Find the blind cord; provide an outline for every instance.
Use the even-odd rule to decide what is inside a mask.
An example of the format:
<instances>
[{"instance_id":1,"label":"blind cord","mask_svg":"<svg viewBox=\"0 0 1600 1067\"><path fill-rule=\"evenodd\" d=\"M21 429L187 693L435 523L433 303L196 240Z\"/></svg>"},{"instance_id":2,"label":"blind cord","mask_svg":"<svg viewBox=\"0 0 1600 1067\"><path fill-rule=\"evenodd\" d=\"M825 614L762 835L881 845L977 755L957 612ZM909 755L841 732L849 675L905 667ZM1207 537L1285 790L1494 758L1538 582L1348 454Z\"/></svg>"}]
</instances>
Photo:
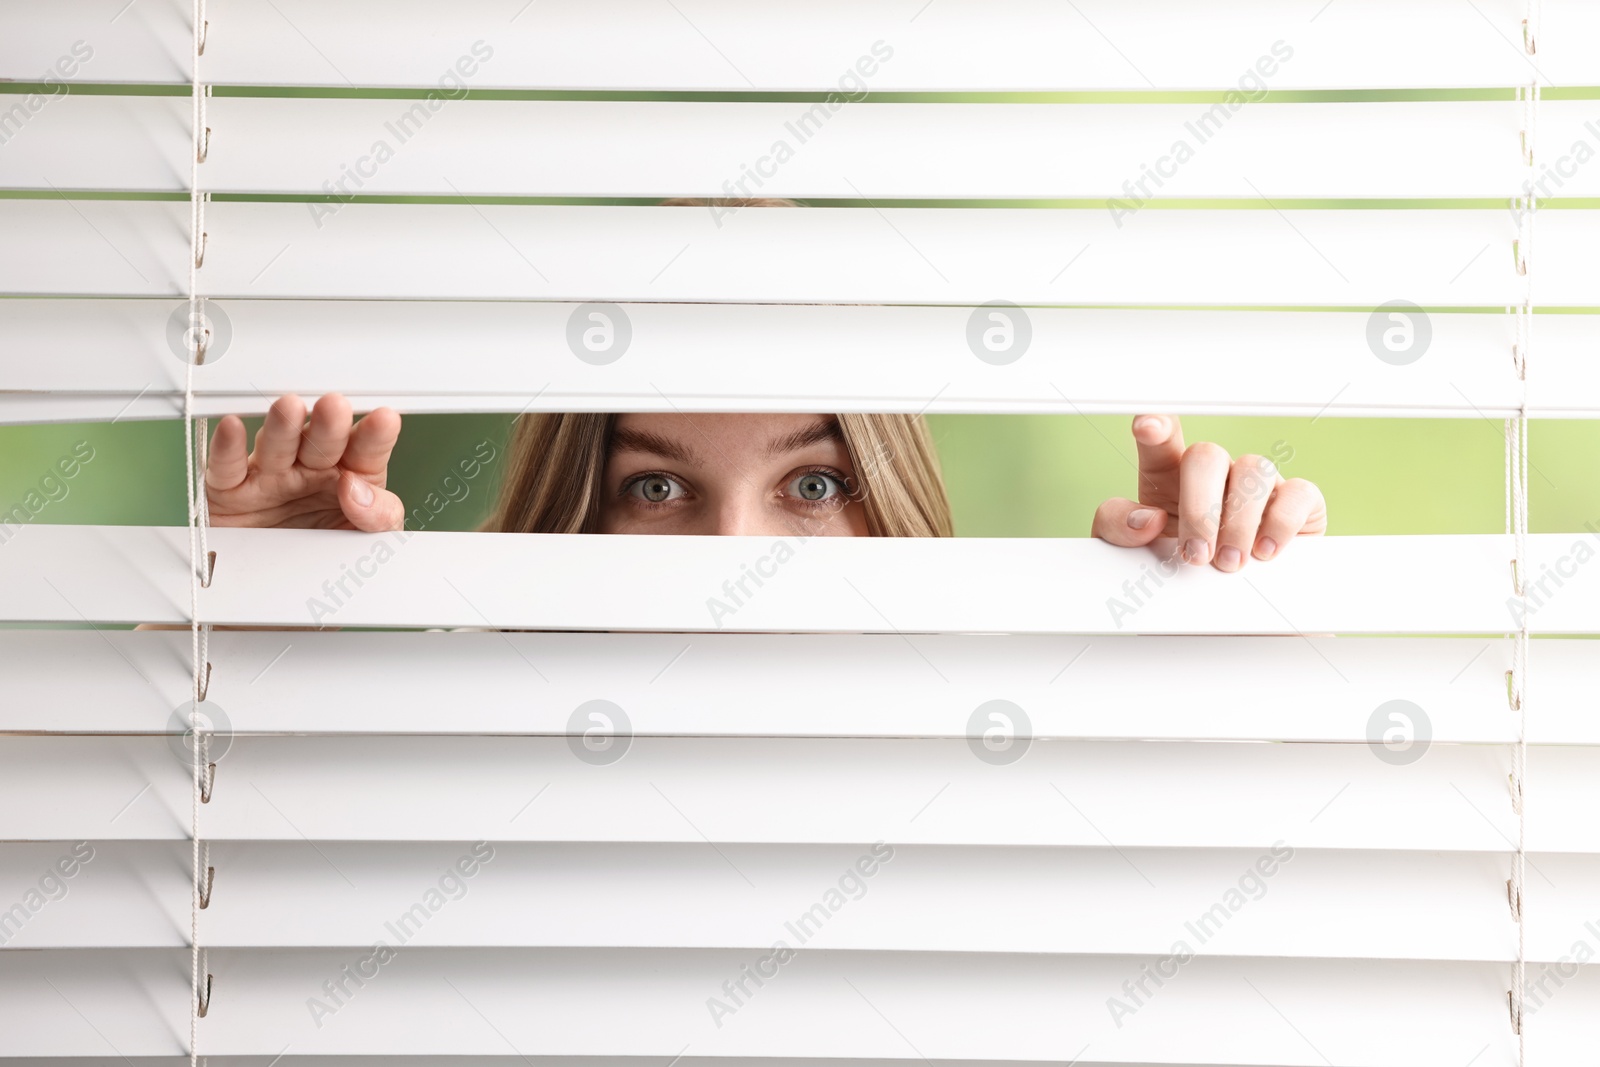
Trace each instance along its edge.
<instances>
[{"instance_id":1,"label":"blind cord","mask_svg":"<svg viewBox=\"0 0 1600 1067\"><path fill-rule=\"evenodd\" d=\"M1523 282L1523 300L1513 309L1515 333L1513 360L1521 390L1517 417L1506 421L1507 524L1514 543L1513 590L1519 604L1519 628L1513 636L1513 654L1509 690L1511 709L1517 717L1517 738L1512 758L1511 799L1517 819L1517 838L1508 885L1508 898L1517 927L1517 951L1509 997L1512 1026L1517 1038L1518 1067L1527 1067L1524 1013L1526 982L1526 922L1524 893L1526 878L1526 827L1527 703L1529 644L1527 592L1530 564L1527 548L1529 517L1528 490L1528 374L1533 324L1531 249L1537 202L1533 184L1540 85L1537 76L1518 94L1523 106L1522 161L1528 173L1522 197L1518 197L1516 265ZM1536 52L1541 0L1525 0L1523 25L1524 47L1529 56Z\"/></svg>"},{"instance_id":2,"label":"blind cord","mask_svg":"<svg viewBox=\"0 0 1600 1067\"><path fill-rule=\"evenodd\" d=\"M198 1021L209 1008L210 974L205 974L205 988L202 992L202 973L207 969L199 938L199 910L209 902L208 867L209 848L201 848L200 817L209 744L200 707L209 689L208 630L199 620L199 595L202 584L209 584L211 559L207 546L209 507L201 480L207 461L207 420L194 418L194 373L196 364L203 361L209 339L201 311L203 305L198 295L198 274L204 251L203 201L199 186L199 168L209 143L204 118L200 63L206 32L203 0L193 0L193 44L191 57L192 147L190 166L191 247L188 265L189 341L183 408L186 467L186 486L190 549L190 614L192 673L190 728L193 748L191 813L192 879L190 938L191 942L191 1004L189 1034L190 1067L198 1067Z\"/></svg>"}]
</instances>

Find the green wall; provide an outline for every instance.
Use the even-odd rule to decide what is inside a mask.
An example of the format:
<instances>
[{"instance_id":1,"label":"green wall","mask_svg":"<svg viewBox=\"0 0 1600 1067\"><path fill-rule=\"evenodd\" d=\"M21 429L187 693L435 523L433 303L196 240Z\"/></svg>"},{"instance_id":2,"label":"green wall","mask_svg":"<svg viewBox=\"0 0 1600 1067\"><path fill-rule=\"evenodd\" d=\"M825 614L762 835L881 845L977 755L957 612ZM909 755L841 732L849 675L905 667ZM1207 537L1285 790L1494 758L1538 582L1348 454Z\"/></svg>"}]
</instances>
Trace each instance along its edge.
<instances>
[{"instance_id":1,"label":"green wall","mask_svg":"<svg viewBox=\"0 0 1600 1067\"><path fill-rule=\"evenodd\" d=\"M1318 482L1329 502L1333 534L1500 532L1504 526L1503 445L1500 421L1195 417L1183 420L1188 441L1215 440L1237 455L1249 451L1271 454L1279 441L1294 451L1283 471ZM959 534L978 536L1085 536L1098 501L1109 495L1130 495L1134 483L1133 452L1127 418L1064 416L935 416L930 419L945 467ZM0 428L0 510L25 500L30 492L61 497L47 502L35 521L59 523L181 525L184 521L182 425L171 421ZM1600 422L1547 420L1530 427L1531 529L1570 532L1600 521ZM390 483L409 505L417 505L479 440L503 441L509 416L407 416ZM468 498L444 508L428 529L469 529L490 506L495 470L471 483ZM94 454L71 478L39 484L82 441Z\"/></svg>"}]
</instances>

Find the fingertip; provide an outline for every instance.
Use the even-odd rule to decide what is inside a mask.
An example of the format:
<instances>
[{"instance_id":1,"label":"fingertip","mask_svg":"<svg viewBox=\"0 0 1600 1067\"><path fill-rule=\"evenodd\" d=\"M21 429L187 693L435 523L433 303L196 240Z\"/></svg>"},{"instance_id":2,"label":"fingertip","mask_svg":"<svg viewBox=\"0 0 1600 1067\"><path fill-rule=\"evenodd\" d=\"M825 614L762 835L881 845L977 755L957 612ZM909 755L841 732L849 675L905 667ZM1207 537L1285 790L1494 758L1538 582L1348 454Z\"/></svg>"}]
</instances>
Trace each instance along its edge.
<instances>
[{"instance_id":1,"label":"fingertip","mask_svg":"<svg viewBox=\"0 0 1600 1067\"><path fill-rule=\"evenodd\" d=\"M341 496L357 509L364 511L372 507L375 499L375 489L368 481L349 471L342 471L340 477L341 483L340 490Z\"/></svg>"},{"instance_id":2,"label":"fingertip","mask_svg":"<svg viewBox=\"0 0 1600 1067\"><path fill-rule=\"evenodd\" d=\"M299 436L306 422L308 413L305 404L297 394L289 393L280 396L270 405L257 432L256 444L259 449L264 439L272 445L268 450L275 454L277 459L288 463L293 461L294 454L298 449Z\"/></svg>"},{"instance_id":3,"label":"fingertip","mask_svg":"<svg viewBox=\"0 0 1600 1067\"><path fill-rule=\"evenodd\" d=\"M383 427L387 432L398 433L402 421L399 412L394 408L387 406L382 406L371 411L366 418L375 420L379 426Z\"/></svg>"},{"instance_id":4,"label":"fingertip","mask_svg":"<svg viewBox=\"0 0 1600 1067\"><path fill-rule=\"evenodd\" d=\"M368 509L366 515L368 522L363 528L371 532L388 532L402 529L404 522L404 505L397 495L387 490L375 490L376 499L372 507Z\"/></svg>"},{"instance_id":5,"label":"fingertip","mask_svg":"<svg viewBox=\"0 0 1600 1067\"><path fill-rule=\"evenodd\" d=\"M1164 509L1143 507L1129 513L1126 520L1127 536L1133 544L1142 546L1154 541L1164 533L1168 522L1168 517Z\"/></svg>"},{"instance_id":6,"label":"fingertip","mask_svg":"<svg viewBox=\"0 0 1600 1067\"><path fill-rule=\"evenodd\" d=\"M377 488L364 478L347 470L341 473L338 493L341 507L352 527L362 532L375 533L397 530L402 527L404 518L403 504L397 495L387 490Z\"/></svg>"},{"instance_id":7,"label":"fingertip","mask_svg":"<svg viewBox=\"0 0 1600 1067\"><path fill-rule=\"evenodd\" d=\"M1265 561L1274 558L1278 551L1278 546L1275 540L1269 537L1262 537L1257 541L1252 554L1257 560Z\"/></svg>"},{"instance_id":8,"label":"fingertip","mask_svg":"<svg viewBox=\"0 0 1600 1067\"><path fill-rule=\"evenodd\" d=\"M334 392L325 394L318 399L313 406L313 412L333 421L348 421L351 414L351 405L347 398L341 393Z\"/></svg>"},{"instance_id":9,"label":"fingertip","mask_svg":"<svg viewBox=\"0 0 1600 1067\"><path fill-rule=\"evenodd\" d=\"M222 491L234 488L247 477L249 464L248 435L242 419L235 415L228 415L219 419L211 439L205 462L204 480L208 490Z\"/></svg>"},{"instance_id":10,"label":"fingertip","mask_svg":"<svg viewBox=\"0 0 1600 1067\"><path fill-rule=\"evenodd\" d=\"M1137 441L1146 445L1153 445L1161 443L1170 437L1170 424L1164 415L1139 415L1133 420L1132 431Z\"/></svg>"},{"instance_id":11,"label":"fingertip","mask_svg":"<svg viewBox=\"0 0 1600 1067\"><path fill-rule=\"evenodd\" d=\"M242 441L245 435L245 429L243 421L238 415L228 414L218 419L212 438L212 445L215 449L220 442L226 442L231 443L236 436Z\"/></svg>"},{"instance_id":12,"label":"fingertip","mask_svg":"<svg viewBox=\"0 0 1600 1067\"><path fill-rule=\"evenodd\" d=\"M1162 509L1123 498L1113 498L1102 503L1095 516L1090 535L1120 547L1136 548L1148 546L1165 532L1168 520L1166 512Z\"/></svg>"},{"instance_id":13,"label":"fingertip","mask_svg":"<svg viewBox=\"0 0 1600 1067\"><path fill-rule=\"evenodd\" d=\"M208 464L224 464L236 461L241 458L247 459L248 447L248 434L241 418L235 415L227 415L218 420L209 444Z\"/></svg>"},{"instance_id":14,"label":"fingertip","mask_svg":"<svg viewBox=\"0 0 1600 1067\"><path fill-rule=\"evenodd\" d=\"M1104 540L1119 547L1133 547L1136 543L1136 535L1128 524L1128 518L1135 505L1130 501L1119 498L1105 500L1097 509L1091 526L1091 536Z\"/></svg>"}]
</instances>

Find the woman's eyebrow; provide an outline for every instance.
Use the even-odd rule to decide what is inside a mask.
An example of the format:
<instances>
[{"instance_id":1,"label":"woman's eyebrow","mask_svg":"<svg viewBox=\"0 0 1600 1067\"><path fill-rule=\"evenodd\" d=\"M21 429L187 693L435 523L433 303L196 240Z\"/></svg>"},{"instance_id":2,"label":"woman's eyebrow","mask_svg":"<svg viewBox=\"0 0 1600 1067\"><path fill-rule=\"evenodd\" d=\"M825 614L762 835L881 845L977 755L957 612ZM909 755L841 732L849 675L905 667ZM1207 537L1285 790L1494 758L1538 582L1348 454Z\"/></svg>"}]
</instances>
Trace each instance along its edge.
<instances>
[{"instance_id":1,"label":"woman's eyebrow","mask_svg":"<svg viewBox=\"0 0 1600 1067\"><path fill-rule=\"evenodd\" d=\"M843 441L842 431L836 419L827 418L769 442L766 453L769 458L804 449L812 445L828 441Z\"/></svg>"},{"instance_id":2,"label":"woman's eyebrow","mask_svg":"<svg viewBox=\"0 0 1600 1067\"><path fill-rule=\"evenodd\" d=\"M697 465L699 461L693 451L668 438L652 432L622 428L615 431L612 436L609 450L611 454L626 452L646 453L688 465Z\"/></svg>"}]
</instances>

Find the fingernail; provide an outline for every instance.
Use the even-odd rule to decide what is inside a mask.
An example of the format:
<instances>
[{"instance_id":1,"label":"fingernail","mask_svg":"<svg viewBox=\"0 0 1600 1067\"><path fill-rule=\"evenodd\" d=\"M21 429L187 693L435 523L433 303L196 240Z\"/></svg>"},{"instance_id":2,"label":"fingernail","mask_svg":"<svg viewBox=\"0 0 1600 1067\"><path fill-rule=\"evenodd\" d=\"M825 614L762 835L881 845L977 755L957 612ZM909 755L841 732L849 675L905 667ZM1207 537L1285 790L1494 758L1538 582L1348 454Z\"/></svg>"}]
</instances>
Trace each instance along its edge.
<instances>
[{"instance_id":1,"label":"fingernail","mask_svg":"<svg viewBox=\"0 0 1600 1067\"><path fill-rule=\"evenodd\" d=\"M1135 420L1134 427L1135 431L1150 430L1158 430L1164 426L1163 420L1158 416L1144 416Z\"/></svg>"},{"instance_id":2,"label":"fingernail","mask_svg":"<svg viewBox=\"0 0 1600 1067\"><path fill-rule=\"evenodd\" d=\"M352 480L352 496L356 504L362 507L370 506L373 502L375 497L372 486L363 479L357 477Z\"/></svg>"},{"instance_id":3,"label":"fingernail","mask_svg":"<svg viewBox=\"0 0 1600 1067\"><path fill-rule=\"evenodd\" d=\"M1140 509L1132 512L1128 517L1128 525L1134 529L1143 529L1160 513L1150 509Z\"/></svg>"},{"instance_id":4,"label":"fingernail","mask_svg":"<svg viewBox=\"0 0 1600 1067\"><path fill-rule=\"evenodd\" d=\"M1209 546L1203 539L1191 538L1185 543L1183 555L1186 562L1192 565L1201 565L1207 563L1209 556Z\"/></svg>"},{"instance_id":5,"label":"fingernail","mask_svg":"<svg viewBox=\"0 0 1600 1067\"><path fill-rule=\"evenodd\" d=\"M1243 558L1241 552L1237 547L1229 545L1218 549L1217 564L1221 570L1229 572L1238 570L1242 564Z\"/></svg>"},{"instance_id":6,"label":"fingernail","mask_svg":"<svg viewBox=\"0 0 1600 1067\"><path fill-rule=\"evenodd\" d=\"M1276 542L1272 539L1268 537L1263 537L1257 543L1255 553L1257 557L1264 560L1272 558L1278 549Z\"/></svg>"}]
</instances>

